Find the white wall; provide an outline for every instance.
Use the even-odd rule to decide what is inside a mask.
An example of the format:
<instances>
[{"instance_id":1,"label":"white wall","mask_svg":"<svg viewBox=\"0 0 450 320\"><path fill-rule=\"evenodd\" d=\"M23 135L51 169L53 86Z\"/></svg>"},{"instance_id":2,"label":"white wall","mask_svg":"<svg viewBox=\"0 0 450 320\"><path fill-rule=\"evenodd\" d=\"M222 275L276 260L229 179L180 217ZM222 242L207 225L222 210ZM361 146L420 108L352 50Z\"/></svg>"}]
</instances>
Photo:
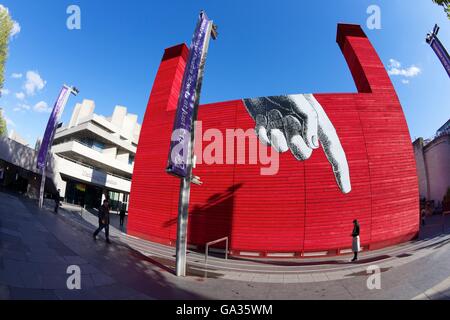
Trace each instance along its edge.
<instances>
[{"instance_id":1,"label":"white wall","mask_svg":"<svg viewBox=\"0 0 450 320\"><path fill-rule=\"evenodd\" d=\"M52 151L57 154L63 154L70 151L74 152L86 158L99 162L103 164L111 167L117 170L123 171L125 173L132 174L134 168L128 164L129 163L125 164L113 158L109 155L101 153L79 143L74 141L71 141L66 143L60 144L52 147Z\"/></svg>"},{"instance_id":2,"label":"white wall","mask_svg":"<svg viewBox=\"0 0 450 320\"><path fill-rule=\"evenodd\" d=\"M104 187L111 188L120 191L129 193L131 189L131 181L107 174L103 172L97 171L87 167L81 165L57 156L58 168L60 173L81 181L92 183L99 186ZM58 186L61 190L65 190L65 185L63 189L63 187Z\"/></svg>"},{"instance_id":3,"label":"white wall","mask_svg":"<svg viewBox=\"0 0 450 320\"><path fill-rule=\"evenodd\" d=\"M444 196L450 186L450 136L448 135L436 139L424 148L425 152L424 153L426 168L428 174L429 196L429 200L435 200L435 202L442 202Z\"/></svg>"}]
</instances>

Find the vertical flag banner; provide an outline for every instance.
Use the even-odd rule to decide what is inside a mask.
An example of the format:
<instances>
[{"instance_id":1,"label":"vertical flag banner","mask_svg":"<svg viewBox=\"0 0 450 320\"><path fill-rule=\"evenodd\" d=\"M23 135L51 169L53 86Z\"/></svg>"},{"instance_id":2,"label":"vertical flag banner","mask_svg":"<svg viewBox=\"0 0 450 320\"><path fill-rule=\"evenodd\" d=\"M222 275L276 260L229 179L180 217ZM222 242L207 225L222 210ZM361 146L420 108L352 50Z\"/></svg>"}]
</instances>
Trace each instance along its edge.
<instances>
[{"instance_id":1,"label":"vertical flag banner","mask_svg":"<svg viewBox=\"0 0 450 320\"><path fill-rule=\"evenodd\" d=\"M439 27L436 25L432 34L429 34L427 38L427 43L429 43L431 47L434 51L438 57L448 74L450 77L450 58L449 54L437 36L438 30L439 32Z\"/></svg>"},{"instance_id":2,"label":"vertical flag banner","mask_svg":"<svg viewBox=\"0 0 450 320\"><path fill-rule=\"evenodd\" d=\"M195 110L198 106L206 54L210 34L211 32L212 22L203 11L200 15L192 40L188 60L184 74L174 124L169 154L168 166L166 171L170 174L183 178L188 177L188 158L194 122Z\"/></svg>"},{"instance_id":3,"label":"vertical flag banner","mask_svg":"<svg viewBox=\"0 0 450 320\"><path fill-rule=\"evenodd\" d=\"M61 115L64 106L68 99L71 92L68 87L64 86L61 91L52 111L49 118L46 129L40 148L38 156L37 164L37 168L40 169L44 168L46 164L47 156L49 149L51 146L55 130Z\"/></svg>"}]
</instances>

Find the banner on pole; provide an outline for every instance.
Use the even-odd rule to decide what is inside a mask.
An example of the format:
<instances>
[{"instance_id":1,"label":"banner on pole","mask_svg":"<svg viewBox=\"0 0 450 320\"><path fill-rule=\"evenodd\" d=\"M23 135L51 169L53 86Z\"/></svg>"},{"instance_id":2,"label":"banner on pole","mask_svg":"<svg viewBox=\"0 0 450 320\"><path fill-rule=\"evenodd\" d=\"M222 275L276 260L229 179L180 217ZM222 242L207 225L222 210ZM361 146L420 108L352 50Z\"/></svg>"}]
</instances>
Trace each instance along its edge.
<instances>
[{"instance_id":1,"label":"banner on pole","mask_svg":"<svg viewBox=\"0 0 450 320\"><path fill-rule=\"evenodd\" d=\"M195 112L198 104L207 48L212 26L212 22L203 11L200 15L191 43L189 56L184 74L175 118L170 147L168 165L166 171L170 174L183 178L188 176L188 159L190 151L191 135L193 131Z\"/></svg>"},{"instance_id":2,"label":"banner on pole","mask_svg":"<svg viewBox=\"0 0 450 320\"><path fill-rule=\"evenodd\" d=\"M435 25L433 32L428 34L426 40L428 44L429 44L436 54L447 72L450 77L450 58L449 54L437 36L437 35L439 31L439 26Z\"/></svg>"},{"instance_id":3,"label":"banner on pole","mask_svg":"<svg viewBox=\"0 0 450 320\"><path fill-rule=\"evenodd\" d=\"M42 169L46 164L47 159L47 155L52 143L54 132L58 123L64 106L68 98L71 93L69 88L64 85L61 91L50 115L41 145L39 151L37 162L37 168Z\"/></svg>"},{"instance_id":4,"label":"banner on pole","mask_svg":"<svg viewBox=\"0 0 450 320\"><path fill-rule=\"evenodd\" d=\"M431 43L430 45L436 54L446 70L449 76L450 76L450 57L444 46L442 44L440 40L439 40L436 36Z\"/></svg>"}]
</instances>

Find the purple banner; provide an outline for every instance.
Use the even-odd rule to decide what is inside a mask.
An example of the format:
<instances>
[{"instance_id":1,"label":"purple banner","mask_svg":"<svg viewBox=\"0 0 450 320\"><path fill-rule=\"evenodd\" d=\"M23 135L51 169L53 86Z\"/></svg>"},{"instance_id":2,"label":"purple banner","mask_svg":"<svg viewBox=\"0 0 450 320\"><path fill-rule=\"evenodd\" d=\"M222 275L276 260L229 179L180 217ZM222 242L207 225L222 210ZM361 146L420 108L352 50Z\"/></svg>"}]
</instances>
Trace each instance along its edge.
<instances>
[{"instance_id":1,"label":"purple banner","mask_svg":"<svg viewBox=\"0 0 450 320\"><path fill-rule=\"evenodd\" d=\"M60 118L61 112L67 99L67 95L70 94L69 90L65 85L61 91L50 116L49 119L40 148L38 156L37 165L37 169L42 169L46 165L47 155L53 141L54 132Z\"/></svg>"},{"instance_id":2,"label":"purple banner","mask_svg":"<svg viewBox=\"0 0 450 320\"><path fill-rule=\"evenodd\" d=\"M184 75L176 113L171 141L168 164L166 171L171 174L181 177L188 177L188 158L191 139L191 135L193 132L193 120L199 99L206 44L209 39L208 29L210 32L210 24L213 22L207 18L206 14L202 13L199 18L191 43L189 56Z\"/></svg>"},{"instance_id":3,"label":"purple banner","mask_svg":"<svg viewBox=\"0 0 450 320\"><path fill-rule=\"evenodd\" d=\"M433 36L433 39L432 39L430 44L436 54L450 77L450 57L447 51L440 41L437 37L438 36Z\"/></svg>"}]
</instances>

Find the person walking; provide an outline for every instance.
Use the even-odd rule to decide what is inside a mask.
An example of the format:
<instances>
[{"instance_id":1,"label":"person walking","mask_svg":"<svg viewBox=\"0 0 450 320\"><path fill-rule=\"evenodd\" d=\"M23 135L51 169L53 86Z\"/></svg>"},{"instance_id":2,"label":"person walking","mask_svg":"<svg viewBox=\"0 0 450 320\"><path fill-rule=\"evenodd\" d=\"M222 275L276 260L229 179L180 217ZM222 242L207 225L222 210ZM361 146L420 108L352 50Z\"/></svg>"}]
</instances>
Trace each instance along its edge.
<instances>
[{"instance_id":1,"label":"person walking","mask_svg":"<svg viewBox=\"0 0 450 320\"><path fill-rule=\"evenodd\" d=\"M352 250L354 254L354 256L351 262L354 262L358 260L358 254L361 249L360 246L360 227L358 222L359 221L355 219L353 222L354 226L353 230L352 235L351 235L353 239L352 244Z\"/></svg>"},{"instance_id":2,"label":"person walking","mask_svg":"<svg viewBox=\"0 0 450 320\"><path fill-rule=\"evenodd\" d=\"M108 200L104 199L103 204L99 209L98 217L99 219L99 225L98 229L94 232L93 237L95 241L97 236L101 231L103 229L105 229L106 242L110 244L109 235L109 205Z\"/></svg>"},{"instance_id":3,"label":"person walking","mask_svg":"<svg viewBox=\"0 0 450 320\"><path fill-rule=\"evenodd\" d=\"M58 189L55 195L55 200L54 198L55 202L54 213L58 214L58 210L60 206L60 189Z\"/></svg>"},{"instance_id":4,"label":"person walking","mask_svg":"<svg viewBox=\"0 0 450 320\"><path fill-rule=\"evenodd\" d=\"M126 206L125 203L123 203L121 204L120 213L120 225L123 229L124 224L125 214L126 209L125 211Z\"/></svg>"},{"instance_id":5,"label":"person walking","mask_svg":"<svg viewBox=\"0 0 450 320\"><path fill-rule=\"evenodd\" d=\"M426 213L427 213L425 208L424 207L421 211L421 222L422 226L425 226L426 224L426 220L425 222L426 217Z\"/></svg>"}]
</instances>

